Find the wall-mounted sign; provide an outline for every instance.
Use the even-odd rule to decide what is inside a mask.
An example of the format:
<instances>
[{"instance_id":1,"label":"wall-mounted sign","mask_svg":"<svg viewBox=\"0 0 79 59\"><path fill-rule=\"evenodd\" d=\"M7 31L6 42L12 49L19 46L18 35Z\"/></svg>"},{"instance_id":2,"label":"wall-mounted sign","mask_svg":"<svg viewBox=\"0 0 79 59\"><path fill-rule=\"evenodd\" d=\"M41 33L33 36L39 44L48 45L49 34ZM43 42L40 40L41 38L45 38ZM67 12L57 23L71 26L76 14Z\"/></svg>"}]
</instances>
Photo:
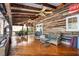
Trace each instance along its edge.
<instances>
[{"instance_id":1,"label":"wall-mounted sign","mask_svg":"<svg viewBox=\"0 0 79 59\"><path fill-rule=\"evenodd\" d=\"M79 11L79 3L75 3L77 4L72 4L69 6L68 7L68 12L70 13L74 13Z\"/></svg>"}]
</instances>

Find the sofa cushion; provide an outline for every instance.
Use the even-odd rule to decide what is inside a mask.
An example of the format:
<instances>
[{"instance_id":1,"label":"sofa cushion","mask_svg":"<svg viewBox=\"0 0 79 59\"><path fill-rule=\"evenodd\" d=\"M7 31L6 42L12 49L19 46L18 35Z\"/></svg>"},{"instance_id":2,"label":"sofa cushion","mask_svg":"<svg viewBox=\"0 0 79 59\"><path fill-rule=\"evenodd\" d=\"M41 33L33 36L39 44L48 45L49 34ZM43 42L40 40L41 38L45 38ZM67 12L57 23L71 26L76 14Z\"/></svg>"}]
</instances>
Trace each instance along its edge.
<instances>
[{"instance_id":1,"label":"sofa cushion","mask_svg":"<svg viewBox=\"0 0 79 59\"><path fill-rule=\"evenodd\" d=\"M49 33L48 35L48 39L52 40L50 39L56 39L57 38L53 33Z\"/></svg>"}]
</instances>

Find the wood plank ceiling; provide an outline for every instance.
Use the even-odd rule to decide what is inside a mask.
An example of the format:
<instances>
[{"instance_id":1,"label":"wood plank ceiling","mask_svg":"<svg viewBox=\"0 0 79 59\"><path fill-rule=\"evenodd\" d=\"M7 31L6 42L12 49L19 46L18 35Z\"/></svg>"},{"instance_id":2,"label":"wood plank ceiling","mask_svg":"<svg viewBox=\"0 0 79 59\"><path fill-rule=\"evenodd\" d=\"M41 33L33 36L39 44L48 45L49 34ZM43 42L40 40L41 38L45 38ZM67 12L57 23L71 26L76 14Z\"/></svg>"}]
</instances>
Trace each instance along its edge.
<instances>
[{"instance_id":1,"label":"wood plank ceiling","mask_svg":"<svg viewBox=\"0 0 79 59\"><path fill-rule=\"evenodd\" d=\"M64 3L10 3L10 6L11 6L11 15L12 15L12 21L13 21L13 25L17 25L17 24L24 24L24 23L28 23L29 22L29 23L32 23L32 21L37 21L38 22L38 20L42 20L37 18L43 18L43 17L46 17L49 16L50 14L53 14L53 11L56 10L59 8L65 5ZM44 12L41 12L43 10L43 7L46 8ZM45 16L41 16L40 14L42 13L45 14ZM52 13L51 12L52 12ZM37 19L37 20L36 20ZM30 20L30 21L29 21Z\"/></svg>"}]
</instances>

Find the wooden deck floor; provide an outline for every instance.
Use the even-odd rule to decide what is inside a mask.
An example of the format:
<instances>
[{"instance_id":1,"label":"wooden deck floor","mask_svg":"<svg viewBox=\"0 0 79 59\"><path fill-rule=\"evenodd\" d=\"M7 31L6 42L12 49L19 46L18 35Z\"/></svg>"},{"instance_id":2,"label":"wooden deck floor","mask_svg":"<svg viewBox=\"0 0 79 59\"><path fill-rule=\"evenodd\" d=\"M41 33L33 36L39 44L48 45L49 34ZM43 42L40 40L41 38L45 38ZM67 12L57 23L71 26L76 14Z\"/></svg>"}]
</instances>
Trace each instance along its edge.
<instances>
[{"instance_id":1,"label":"wooden deck floor","mask_svg":"<svg viewBox=\"0 0 79 59\"><path fill-rule=\"evenodd\" d=\"M13 55L18 56L78 56L79 54L79 50L72 48L66 47L62 45L57 46L50 44L51 45L47 47L43 44L39 42L41 41L38 40L33 41L35 42L31 42L33 43L25 46L18 46L12 51Z\"/></svg>"}]
</instances>

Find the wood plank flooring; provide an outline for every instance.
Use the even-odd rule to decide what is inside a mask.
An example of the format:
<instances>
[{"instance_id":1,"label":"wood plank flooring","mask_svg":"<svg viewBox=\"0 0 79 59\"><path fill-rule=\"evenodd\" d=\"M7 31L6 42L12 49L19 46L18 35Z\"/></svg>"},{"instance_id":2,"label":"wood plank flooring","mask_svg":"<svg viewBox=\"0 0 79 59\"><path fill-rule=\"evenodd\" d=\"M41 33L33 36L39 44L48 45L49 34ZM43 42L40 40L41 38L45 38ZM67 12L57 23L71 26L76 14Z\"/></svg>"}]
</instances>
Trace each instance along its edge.
<instances>
[{"instance_id":1,"label":"wood plank flooring","mask_svg":"<svg viewBox=\"0 0 79 59\"><path fill-rule=\"evenodd\" d=\"M35 41L28 45L24 46L16 46L16 48L12 51L13 55L18 56L78 56L79 54L79 50L74 48L67 47L63 45L56 46L52 44L48 45L50 46L46 46L46 45L41 43L39 40L35 40Z\"/></svg>"}]
</instances>

